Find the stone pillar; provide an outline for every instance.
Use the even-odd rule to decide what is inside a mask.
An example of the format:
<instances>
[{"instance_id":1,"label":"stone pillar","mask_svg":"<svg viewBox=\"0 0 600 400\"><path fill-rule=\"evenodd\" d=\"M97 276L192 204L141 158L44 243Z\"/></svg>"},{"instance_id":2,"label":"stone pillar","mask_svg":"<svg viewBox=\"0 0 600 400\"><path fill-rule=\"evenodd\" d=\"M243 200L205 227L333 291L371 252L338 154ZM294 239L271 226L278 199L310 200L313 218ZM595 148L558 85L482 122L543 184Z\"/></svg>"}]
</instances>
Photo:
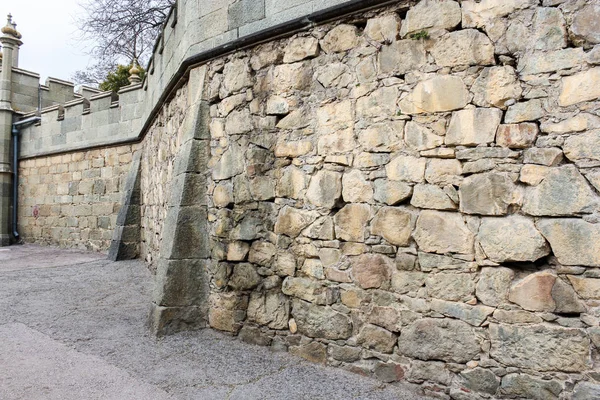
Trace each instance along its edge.
<instances>
[{"instance_id":1,"label":"stone pillar","mask_svg":"<svg viewBox=\"0 0 600 400\"><path fill-rule=\"evenodd\" d=\"M2 35L0 37L3 53L3 58L2 70L0 74L0 246L6 246L10 244L11 238L11 221L10 216L12 179L11 172L11 135L13 118L12 99L12 68L14 55L22 43L20 40L21 35L17 32L13 23L10 13L8 17L7 25L1 29Z\"/></svg>"},{"instance_id":2,"label":"stone pillar","mask_svg":"<svg viewBox=\"0 0 600 400\"><path fill-rule=\"evenodd\" d=\"M207 225L208 217L206 189L207 188L208 160L210 156L209 115L209 103L202 97L207 69L205 65L190 71L188 94L189 107L182 127L184 133L181 146L174 163L174 178L170 188L171 194L167 216L162 233L163 240L161 246L150 318L150 325L153 332L159 336L183 330L199 329L208 326L208 305L209 285L207 271L210 264L210 250Z\"/></svg>"}]
</instances>

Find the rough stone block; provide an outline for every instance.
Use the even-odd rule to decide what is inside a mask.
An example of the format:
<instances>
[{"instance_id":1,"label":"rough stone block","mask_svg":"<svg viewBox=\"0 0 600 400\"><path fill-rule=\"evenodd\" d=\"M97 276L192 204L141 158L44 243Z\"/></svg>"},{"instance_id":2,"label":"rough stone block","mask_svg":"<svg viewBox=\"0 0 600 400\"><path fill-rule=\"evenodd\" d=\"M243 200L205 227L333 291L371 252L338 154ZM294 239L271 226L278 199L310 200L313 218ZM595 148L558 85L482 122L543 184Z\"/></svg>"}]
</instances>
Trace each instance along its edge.
<instances>
[{"instance_id":1,"label":"rough stone block","mask_svg":"<svg viewBox=\"0 0 600 400\"><path fill-rule=\"evenodd\" d=\"M442 319L424 318L414 322L405 328L398 340L398 350L400 354L421 360L442 360L447 362L466 363L477 357L480 351L480 340L475 334L475 330L466 322L450 319Z\"/></svg>"},{"instance_id":2,"label":"rough stone block","mask_svg":"<svg viewBox=\"0 0 600 400\"><path fill-rule=\"evenodd\" d=\"M523 326L500 324L491 324L489 328L491 344L490 356L505 365L541 371L557 371L576 372L588 369L591 365L590 354L590 342L584 331L580 329L566 328L540 324L536 325Z\"/></svg>"}]
</instances>

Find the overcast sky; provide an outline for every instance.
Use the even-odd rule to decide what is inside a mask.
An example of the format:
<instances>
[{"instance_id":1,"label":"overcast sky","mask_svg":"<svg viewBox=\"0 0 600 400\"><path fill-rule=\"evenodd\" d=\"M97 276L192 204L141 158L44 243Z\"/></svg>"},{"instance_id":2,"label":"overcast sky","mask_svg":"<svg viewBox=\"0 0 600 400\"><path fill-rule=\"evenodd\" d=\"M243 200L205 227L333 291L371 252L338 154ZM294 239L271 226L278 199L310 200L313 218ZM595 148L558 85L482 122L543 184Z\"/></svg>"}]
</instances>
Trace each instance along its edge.
<instances>
[{"instance_id":1,"label":"overcast sky","mask_svg":"<svg viewBox=\"0 0 600 400\"><path fill-rule=\"evenodd\" d=\"M78 41L77 29L74 23L74 17L82 12L77 4L79 0L0 0L0 26L4 26L6 22L6 15L10 12L13 16L13 21L17 23L17 29L22 35L23 44L20 51L19 67L28 70L39 73L43 84L48 76L69 80L75 71L86 69L90 58L85 54L85 46Z\"/></svg>"}]
</instances>

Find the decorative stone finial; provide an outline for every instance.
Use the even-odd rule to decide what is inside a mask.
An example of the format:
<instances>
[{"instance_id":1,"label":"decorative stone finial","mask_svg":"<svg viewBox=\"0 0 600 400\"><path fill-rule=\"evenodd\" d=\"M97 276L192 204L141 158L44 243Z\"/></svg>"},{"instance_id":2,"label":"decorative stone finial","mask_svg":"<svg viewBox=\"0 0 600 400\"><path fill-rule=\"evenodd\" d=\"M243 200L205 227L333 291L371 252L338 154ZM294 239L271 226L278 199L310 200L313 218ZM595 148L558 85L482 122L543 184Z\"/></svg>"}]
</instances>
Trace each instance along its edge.
<instances>
[{"instance_id":1,"label":"decorative stone finial","mask_svg":"<svg viewBox=\"0 0 600 400\"><path fill-rule=\"evenodd\" d=\"M12 21L12 15L9 13L7 16L7 24L0 30L3 34L8 35L10 35L18 39L19 39L23 36L16 30L16 25L17 24Z\"/></svg>"},{"instance_id":2,"label":"decorative stone finial","mask_svg":"<svg viewBox=\"0 0 600 400\"><path fill-rule=\"evenodd\" d=\"M132 62L132 66L130 70L129 69L130 76L128 79L131 84L136 84L141 82L141 79L139 75L140 72L139 65L137 58L134 58Z\"/></svg>"}]
</instances>

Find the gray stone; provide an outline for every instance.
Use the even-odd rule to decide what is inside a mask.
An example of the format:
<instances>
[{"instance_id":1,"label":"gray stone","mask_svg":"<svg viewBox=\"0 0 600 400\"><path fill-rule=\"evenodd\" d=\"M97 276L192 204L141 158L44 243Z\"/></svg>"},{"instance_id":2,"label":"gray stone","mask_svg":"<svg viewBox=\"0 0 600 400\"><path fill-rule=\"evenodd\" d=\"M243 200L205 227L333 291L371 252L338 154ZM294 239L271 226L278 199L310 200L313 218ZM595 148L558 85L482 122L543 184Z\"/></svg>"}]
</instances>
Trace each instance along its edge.
<instances>
[{"instance_id":1,"label":"gray stone","mask_svg":"<svg viewBox=\"0 0 600 400\"><path fill-rule=\"evenodd\" d=\"M559 164L563 159L563 153L561 149L552 147L546 148L539 148L536 147L528 149L524 152L524 162L531 164L537 164L547 166L555 166Z\"/></svg>"},{"instance_id":2,"label":"gray stone","mask_svg":"<svg viewBox=\"0 0 600 400\"><path fill-rule=\"evenodd\" d=\"M398 350L400 354L425 361L430 360L442 360L448 362L465 363L472 360L480 354L480 341L477 337L473 328L465 322L449 319L443 319L423 318L404 328L398 340Z\"/></svg>"},{"instance_id":3,"label":"gray stone","mask_svg":"<svg viewBox=\"0 0 600 400\"><path fill-rule=\"evenodd\" d=\"M228 11L229 30L231 30L258 20L265 18L265 4L264 0L241 0L234 3L229 6Z\"/></svg>"},{"instance_id":4,"label":"gray stone","mask_svg":"<svg viewBox=\"0 0 600 400\"><path fill-rule=\"evenodd\" d=\"M527 53L519 60L518 69L522 75L531 75L551 72L573 68L584 62L585 54L582 48L570 48L547 52L537 52Z\"/></svg>"},{"instance_id":5,"label":"gray stone","mask_svg":"<svg viewBox=\"0 0 600 400\"><path fill-rule=\"evenodd\" d=\"M458 213L444 212L426 210L421 212L417 222L416 229L413 236L422 251L441 254L445 254L450 252L457 253L469 254L473 253L474 235L467 227L462 216Z\"/></svg>"},{"instance_id":6,"label":"gray stone","mask_svg":"<svg viewBox=\"0 0 600 400\"><path fill-rule=\"evenodd\" d=\"M427 275L425 273L418 271L396 271L392 276L392 289L396 292L401 294L405 294L411 292L415 292L424 286Z\"/></svg>"},{"instance_id":7,"label":"gray stone","mask_svg":"<svg viewBox=\"0 0 600 400\"><path fill-rule=\"evenodd\" d=\"M337 299L337 292L334 288L326 286L320 282L310 278L303 278L287 277L283 282L281 291L288 296L292 296L320 305L326 305L334 303Z\"/></svg>"},{"instance_id":8,"label":"gray stone","mask_svg":"<svg viewBox=\"0 0 600 400\"><path fill-rule=\"evenodd\" d=\"M577 46L583 45L595 44L600 43L600 31L597 22L600 18L600 5L593 3L586 5L575 13L571 27L571 35Z\"/></svg>"},{"instance_id":9,"label":"gray stone","mask_svg":"<svg viewBox=\"0 0 600 400\"><path fill-rule=\"evenodd\" d=\"M476 392L481 392L494 395L500 385L500 380L491 370L480 368L476 368L472 369L467 369L462 371L460 375L464 380L464 384L467 388Z\"/></svg>"},{"instance_id":10,"label":"gray stone","mask_svg":"<svg viewBox=\"0 0 600 400\"><path fill-rule=\"evenodd\" d=\"M430 272L437 269L438 270L477 270L477 265L473 262L469 262L456 258L441 255L419 252L418 255L419 264L421 271Z\"/></svg>"},{"instance_id":11,"label":"gray stone","mask_svg":"<svg viewBox=\"0 0 600 400\"><path fill-rule=\"evenodd\" d=\"M391 362L383 363L385 362L379 362L375 367L373 372L375 377L380 380L387 383L391 383L401 381L404 379L404 370L403 365Z\"/></svg>"},{"instance_id":12,"label":"gray stone","mask_svg":"<svg viewBox=\"0 0 600 400\"><path fill-rule=\"evenodd\" d=\"M579 299L573 288L567 283L558 277L552 289L552 297L555 302L556 306L554 310L555 313L582 313L586 311L584 304Z\"/></svg>"},{"instance_id":13,"label":"gray stone","mask_svg":"<svg viewBox=\"0 0 600 400\"><path fill-rule=\"evenodd\" d=\"M583 213L589 213L593 211L597 205L598 199L586 180L572 164L559 167L551 168L539 185L527 188L524 199L523 207L523 211L530 215L541 216L564 216Z\"/></svg>"},{"instance_id":14,"label":"gray stone","mask_svg":"<svg viewBox=\"0 0 600 400\"><path fill-rule=\"evenodd\" d=\"M326 346L320 342L314 341L307 344L301 344L297 346L289 346L289 352L294 355L301 357L311 362L316 363L325 364L327 360Z\"/></svg>"},{"instance_id":15,"label":"gray stone","mask_svg":"<svg viewBox=\"0 0 600 400\"><path fill-rule=\"evenodd\" d=\"M510 124L528 121L535 121L540 119L545 115L545 111L543 107L543 102L539 99L534 99L524 102L520 102L508 107L504 120L505 122Z\"/></svg>"},{"instance_id":16,"label":"gray stone","mask_svg":"<svg viewBox=\"0 0 600 400\"><path fill-rule=\"evenodd\" d=\"M563 384L556 380L541 379L527 374L509 374L502 378L501 392L506 395L515 396L536 400L549 400L558 399L558 397L563 390Z\"/></svg>"},{"instance_id":17,"label":"gray stone","mask_svg":"<svg viewBox=\"0 0 600 400\"><path fill-rule=\"evenodd\" d=\"M566 265L575 265L600 266L600 225L586 222L580 219L570 218L560 218L558 219L542 219L538 221L536 225L540 231L548 241L555 255L560 263Z\"/></svg>"},{"instance_id":18,"label":"gray stone","mask_svg":"<svg viewBox=\"0 0 600 400\"><path fill-rule=\"evenodd\" d=\"M312 177L306 193L306 197L308 201L318 207L331 208L336 204L342 193L342 174L338 172L326 170L321 170Z\"/></svg>"},{"instance_id":19,"label":"gray stone","mask_svg":"<svg viewBox=\"0 0 600 400\"><path fill-rule=\"evenodd\" d=\"M378 58L380 72L385 74L390 73L402 75L415 70L419 70L427 61L426 56L425 45L420 41L410 39L408 40L395 41L388 45L383 46Z\"/></svg>"},{"instance_id":20,"label":"gray stone","mask_svg":"<svg viewBox=\"0 0 600 400\"><path fill-rule=\"evenodd\" d=\"M484 304L491 306L498 306L506 303L508 299L508 294L511 283L514 276L514 272L511 269L503 267L484 267L481 271L476 289L476 297Z\"/></svg>"},{"instance_id":21,"label":"gray stone","mask_svg":"<svg viewBox=\"0 0 600 400\"><path fill-rule=\"evenodd\" d=\"M266 325L272 329L286 329L288 325L289 313L289 302L288 297L281 293L273 292L253 292L250 297L247 313L248 319L260 325Z\"/></svg>"},{"instance_id":22,"label":"gray stone","mask_svg":"<svg viewBox=\"0 0 600 400\"><path fill-rule=\"evenodd\" d=\"M211 168L213 181L224 180L243 173L244 169L244 153L241 147L236 143L231 143L230 147L224 152Z\"/></svg>"},{"instance_id":23,"label":"gray stone","mask_svg":"<svg viewBox=\"0 0 600 400\"><path fill-rule=\"evenodd\" d=\"M505 262L514 261L520 262L527 261L535 261L550 254L550 249L544 237L539 233L531 219L516 215L512 215L504 218L482 218L481 223L477 237L485 253L492 261L501 263Z\"/></svg>"},{"instance_id":24,"label":"gray stone","mask_svg":"<svg viewBox=\"0 0 600 400\"><path fill-rule=\"evenodd\" d=\"M478 148L463 149L456 151L456 158L460 160L464 160L475 161L484 159L489 158L510 158L515 159L519 157L520 153L506 148L500 147L476 147Z\"/></svg>"},{"instance_id":25,"label":"gray stone","mask_svg":"<svg viewBox=\"0 0 600 400\"><path fill-rule=\"evenodd\" d=\"M451 301L461 301L465 302L473 299L475 290L475 286L474 275L466 273L443 272L441 273L429 274L426 280L426 284L428 296L433 298Z\"/></svg>"},{"instance_id":26,"label":"gray stone","mask_svg":"<svg viewBox=\"0 0 600 400\"><path fill-rule=\"evenodd\" d=\"M575 385L573 392L572 400L585 400L592 399L600 397L600 384L596 384L591 382L580 382Z\"/></svg>"},{"instance_id":27,"label":"gray stone","mask_svg":"<svg viewBox=\"0 0 600 400\"><path fill-rule=\"evenodd\" d=\"M577 372L588 369L591 365L590 354L590 342L583 330L579 329L557 327L543 324L523 326L499 324L490 324L489 330L491 342L490 356L505 365L520 368L525 368L540 371L554 371Z\"/></svg>"},{"instance_id":28,"label":"gray stone","mask_svg":"<svg viewBox=\"0 0 600 400\"><path fill-rule=\"evenodd\" d=\"M495 308L484 306L473 306L458 302L453 302L435 299L431 299L431 309L444 315L462 320L474 326L480 326L487 318L490 315L494 312Z\"/></svg>"},{"instance_id":29,"label":"gray stone","mask_svg":"<svg viewBox=\"0 0 600 400\"><path fill-rule=\"evenodd\" d=\"M538 324L543 322L543 319L533 313L521 310L509 311L502 310L497 308L493 315L494 319L501 323L516 324Z\"/></svg>"},{"instance_id":30,"label":"gray stone","mask_svg":"<svg viewBox=\"0 0 600 400\"><path fill-rule=\"evenodd\" d=\"M251 264L247 263L241 263L234 266L232 275L229 280L229 285L232 289L237 290L248 290L252 289L260 284L261 278L258 274L255 267Z\"/></svg>"},{"instance_id":31,"label":"gray stone","mask_svg":"<svg viewBox=\"0 0 600 400\"><path fill-rule=\"evenodd\" d=\"M430 381L440 383L444 385L450 384L452 377L451 373L447 369L445 363L441 362L431 361L425 362L417 360L411 360L411 364L406 379L412 382L421 383L425 381Z\"/></svg>"},{"instance_id":32,"label":"gray stone","mask_svg":"<svg viewBox=\"0 0 600 400\"><path fill-rule=\"evenodd\" d=\"M352 323L348 317L336 311L329 307L318 306L299 300L294 299L292 303L292 314L296 321L298 328L298 332L312 338L321 338L333 340L350 338L352 331Z\"/></svg>"},{"instance_id":33,"label":"gray stone","mask_svg":"<svg viewBox=\"0 0 600 400\"><path fill-rule=\"evenodd\" d=\"M271 345L272 341L272 337L266 335L257 327L249 325L244 325L238 334L239 339L244 342L247 343L260 346L267 346Z\"/></svg>"},{"instance_id":34,"label":"gray stone","mask_svg":"<svg viewBox=\"0 0 600 400\"><path fill-rule=\"evenodd\" d=\"M207 221L208 220L206 208L201 206L189 206L185 207L173 207L168 209L167 217L163 231L163 240L161 244L160 254L162 258L171 260L178 259L198 259L207 258L210 254L206 232L208 232Z\"/></svg>"},{"instance_id":35,"label":"gray stone","mask_svg":"<svg viewBox=\"0 0 600 400\"><path fill-rule=\"evenodd\" d=\"M447 130L445 141L446 145L473 145L485 144L494 142L495 135L502 118L502 111L494 108L474 108L454 112Z\"/></svg>"},{"instance_id":36,"label":"gray stone","mask_svg":"<svg viewBox=\"0 0 600 400\"><path fill-rule=\"evenodd\" d=\"M328 352L332 358L339 361L348 362L353 362L359 360L362 351L360 348L348 346L341 346L331 343L328 347Z\"/></svg>"},{"instance_id":37,"label":"gray stone","mask_svg":"<svg viewBox=\"0 0 600 400\"><path fill-rule=\"evenodd\" d=\"M585 161L590 160L596 162L600 161L600 150L598 145L600 142L600 130L593 130L580 134L571 136L566 139L563 148L565 156L570 160L574 162Z\"/></svg>"},{"instance_id":38,"label":"gray stone","mask_svg":"<svg viewBox=\"0 0 600 400\"><path fill-rule=\"evenodd\" d=\"M357 344L365 348L374 350L383 353L391 353L396 344L397 336L391 332L375 325L365 324L360 330L357 339Z\"/></svg>"},{"instance_id":39,"label":"gray stone","mask_svg":"<svg viewBox=\"0 0 600 400\"><path fill-rule=\"evenodd\" d=\"M465 213L470 214L493 215L503 215L507 213L510 205L520 203L520 194L512 180L507 174L495 173L487 173L472 175L466 178L460 186L460 210Z\"/></svg>"}]
</instances>

